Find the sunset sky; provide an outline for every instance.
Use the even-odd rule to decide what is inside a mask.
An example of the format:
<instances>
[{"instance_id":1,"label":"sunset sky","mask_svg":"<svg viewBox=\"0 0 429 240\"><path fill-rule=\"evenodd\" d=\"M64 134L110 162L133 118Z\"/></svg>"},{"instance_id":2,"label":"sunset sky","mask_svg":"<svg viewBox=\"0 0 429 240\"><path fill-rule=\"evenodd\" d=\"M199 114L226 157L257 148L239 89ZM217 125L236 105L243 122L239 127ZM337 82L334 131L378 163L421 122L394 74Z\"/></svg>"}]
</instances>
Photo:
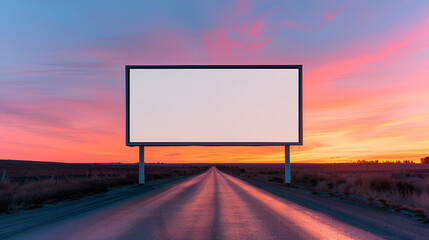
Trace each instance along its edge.
<instances>
[{"instance_id":1,"label":"sunset sky","mask_svg":"<svg viewBox=\"0 0 429 240\"><path fill-rule=\"evenodd\" d=\"M72 162L138 162L138 148L125 147L125 82L124 65L132 64L302 64L304 89L304 145L291 147L291 162L331 162L363 159L398 160L416 160L429 154L429 1L184 1L27 1L1 0L0 5L0 159L17 159ZM153 147L147 148L146 162L283 162L283 147Z\"/></svg>"}]
</instances>

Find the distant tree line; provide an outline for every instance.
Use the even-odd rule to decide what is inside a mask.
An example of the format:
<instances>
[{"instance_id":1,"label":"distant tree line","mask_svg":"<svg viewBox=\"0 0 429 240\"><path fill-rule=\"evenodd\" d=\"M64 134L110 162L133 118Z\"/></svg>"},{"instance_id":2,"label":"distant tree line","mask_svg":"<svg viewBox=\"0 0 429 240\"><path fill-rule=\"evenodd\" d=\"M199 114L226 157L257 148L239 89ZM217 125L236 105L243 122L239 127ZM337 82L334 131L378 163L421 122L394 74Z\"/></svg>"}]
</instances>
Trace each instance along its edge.
<instances>
[{"instance_id":1,"label":"distant tree line","mask_svg":"<svg viewBox=\"0 0 429 240\"><path fill-rule=\"evenodd\" d=\"M397 164L403 163L414 164L415 162L411 160L402 160L404 161L398 160L393 160L391 161L387 160L383 161L379 160L358 160L356 161L346 162L342 162L339 164L343 163L348 164L394 164L392 163ZM427 160L428 162L426 163L429 163L429 155ZM333 162L336 163L338 164L338 162Z\"/></svg>"},{"instance_id":2,"label":"distant tree line","mask_svg":"<svg viewBox=\"0 0 429 240\"><path fill-rule=\"evenodd\" d=\"M382 163L382 164L386 163L390 164L395 163L409 163L414 164L415 162L411 160L402 160L404 161L398 160L394 160L390 161L386 160L387 161L375 160L356 160L358 161L344 162L340 162L341 165L341 163L352 164L378 164ZM429 164L429 156L428 156L421 158L420 161L421 164ZM337 162L332 162L337 164L339 163Z\"/></svg>"}]
</instances>

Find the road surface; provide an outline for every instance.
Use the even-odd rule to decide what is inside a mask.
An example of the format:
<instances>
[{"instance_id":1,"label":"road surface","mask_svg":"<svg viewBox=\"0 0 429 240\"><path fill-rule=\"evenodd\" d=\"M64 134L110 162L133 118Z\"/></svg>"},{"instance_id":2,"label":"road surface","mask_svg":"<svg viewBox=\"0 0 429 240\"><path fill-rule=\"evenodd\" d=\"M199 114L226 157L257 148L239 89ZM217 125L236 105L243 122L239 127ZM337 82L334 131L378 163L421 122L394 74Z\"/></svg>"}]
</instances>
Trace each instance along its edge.
<instances>
[{"instance_id":1,"label":"road surface","mask_svg":"<svg viewBox=\"0 0 429 240\"><path fill-rule=\"evenodd\" d=\"M171 185L122 200L103 207L76 214L72 217L53 222L12 235L9 239L161 239L384 239L429 239L429 226L375 207L353 202L325 198L277 186L260 183L252 184L222 172L214 167L206 172ZM26 224L22 217L19 224ZM51 212L46 214L46 218L50 217Z\"/></svg>"}]
</instances>

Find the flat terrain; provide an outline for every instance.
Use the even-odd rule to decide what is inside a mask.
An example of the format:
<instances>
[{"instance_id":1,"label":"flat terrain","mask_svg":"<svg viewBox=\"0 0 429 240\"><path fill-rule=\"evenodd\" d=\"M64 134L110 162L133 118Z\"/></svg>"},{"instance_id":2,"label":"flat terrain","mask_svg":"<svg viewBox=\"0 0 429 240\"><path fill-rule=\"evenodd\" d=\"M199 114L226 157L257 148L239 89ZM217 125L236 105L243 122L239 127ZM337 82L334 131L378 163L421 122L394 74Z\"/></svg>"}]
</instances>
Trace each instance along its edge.
<instances>
[{"instance_id":1,"label":"flat terrain","mask_svg":"<svg viewBox=\"0 0 429 240\"><path fill-rule=\"evenodd\" d=\"M83 164L51 162L21 161L15 160L0 160L0 214L5 213L16 213L24 209L32 209L37 208L49 203L54 203L66 200L72 200L95 194L106 192L113 189L137 184L138 180L138 171L139 169L137 164ZM145 179L146 183L157 180L177 177L195 174L206 170L211 167L206 164L146 164L145 169Z\"/></svg>"},{"instance_id":2,"label":"flat terrain","mask_svg":"<svg viewBox=\"0 0 429 240\"><path fill-rule=\"evenodd\" d=\"M0 216L0 239L239 239L349 239L353 238L364 239L429 239L429 233L427 225L409 219L394 213L363 204L336 199L330 199L279 186L248 180L244 181L222 172L215 168L198 175L164 183L118 190L99 196L94 196L74 201L65 202L30 211L24 211L17 214Z\"/></svg>"},{"instance_id":3,"label":"flat terrain","mask_svg":"<svg viewBox=\"0 0 429 240\"><path fill-rule=\"evenodd\" d=\"M366 163L347 163L325 164L291 164L291 172L293 187L310 190L316 193L326 193L332 195L355 196L366 201L371 204L381 204L392 208L396 211L410 211L419 216L420 220L429 223L429 164L397 163L380 163L368 162ZM217 168L221 170L235 175L254 180L279 184L284 183L284 164L216 164Z\"/></svg>"},{"instance_id":4,"label":"flat terrain","mask_svg":"<svg viewBox=\"0 0 429 240\"><path fill-rule=\"evenodd\" d=\"M7 178L14 182L24 183L27 178L27 182L36 182L41 180L62 179L66 176L69 178L78 178L97 177L133 177L137 182L138 174L138 164L106 163L73 163L51 162L28 161L16 160L0 160L0 177L5 173ZM146 181L184 175L195 172L195 169L199 170L210 165L206 164L167 164L145 163L145 169Z\"/></svg>"}]
</instances>

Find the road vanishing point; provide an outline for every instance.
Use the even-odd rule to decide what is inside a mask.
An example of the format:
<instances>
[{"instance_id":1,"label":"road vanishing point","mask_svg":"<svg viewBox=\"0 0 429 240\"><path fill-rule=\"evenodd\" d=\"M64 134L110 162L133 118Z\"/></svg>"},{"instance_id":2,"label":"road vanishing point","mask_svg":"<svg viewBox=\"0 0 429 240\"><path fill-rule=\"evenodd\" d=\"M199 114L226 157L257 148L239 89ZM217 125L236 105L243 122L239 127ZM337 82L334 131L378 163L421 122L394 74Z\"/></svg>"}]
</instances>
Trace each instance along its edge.
<instances>
[{"instance_id":1,"label":"road vanishing point","mask_svg":"<svg viewBox=\"0 0 429 240\"><path fill-rule=\"evenodd\" d=\"M130 187L125 190L118 190L78 200L63 202L38 209L23 211L17 214L0 216L0 239L151 239L429 239L429 229L427 225L383 209L361 203L313 195L302 191L265 183L239 179L212 167L206 172L190 177L154 185L149 184L139 187Z\"/></svg>"}]
</instances>

